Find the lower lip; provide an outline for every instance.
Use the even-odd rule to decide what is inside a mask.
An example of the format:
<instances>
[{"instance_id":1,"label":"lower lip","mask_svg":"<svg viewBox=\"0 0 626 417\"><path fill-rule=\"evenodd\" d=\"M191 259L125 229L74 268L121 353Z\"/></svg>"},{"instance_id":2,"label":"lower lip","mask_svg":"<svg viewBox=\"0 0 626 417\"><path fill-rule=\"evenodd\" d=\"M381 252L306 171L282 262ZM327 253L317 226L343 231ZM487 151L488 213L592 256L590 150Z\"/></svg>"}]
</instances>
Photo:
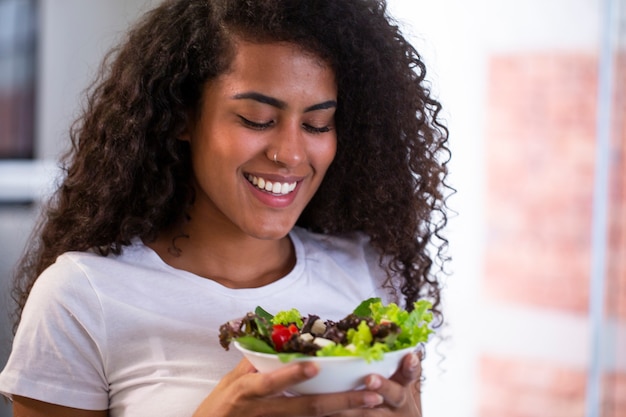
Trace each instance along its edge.
<instances>
[{"instance_id":1,"label":"lower lip","mask_svg":"<svg viewBox=\"0 0 626 417\"><path fill-rule=\"evenodd\" d=\"M287 207L292 204L295 198L299 188L300 184L301 183L297 183L296 187L293 191L289 193L284 195L280 195L274 194L261 190L246 180L246 182L251 190L252 194L265 205L274 208L283 208Z\"/></svg>"}]
</instances>

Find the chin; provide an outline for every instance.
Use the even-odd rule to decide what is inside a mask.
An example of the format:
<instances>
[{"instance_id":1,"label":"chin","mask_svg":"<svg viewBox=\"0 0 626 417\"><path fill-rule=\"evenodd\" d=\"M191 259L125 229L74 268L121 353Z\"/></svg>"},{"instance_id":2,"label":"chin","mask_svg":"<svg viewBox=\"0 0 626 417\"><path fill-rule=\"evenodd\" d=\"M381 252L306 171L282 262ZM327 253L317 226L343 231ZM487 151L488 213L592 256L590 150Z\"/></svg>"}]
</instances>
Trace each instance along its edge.
<instances>
[{"instance_id":1,"label":"chin","mask_svg":"<svg viewBox=\"0 0 626 417\"><path fill-rule=\"evenodd\" d=\"M287 236L292 229L294 224L281 225L271 224L264 227L256 227L248 231L248 234L258 239L265 240L279 240Z\"/></svg>"},{"instance_id":2,"label":"chin","mask_svg":"<svg viewBox=\"0 0 626 417\"><path fill-rule=\"evenodd\" d=\"M257 238L261 240L278 240L282 239L288 235L291 230L291 229L287 230L282 230L266 231L255 236Z\"/></svg>"}]
</instances>

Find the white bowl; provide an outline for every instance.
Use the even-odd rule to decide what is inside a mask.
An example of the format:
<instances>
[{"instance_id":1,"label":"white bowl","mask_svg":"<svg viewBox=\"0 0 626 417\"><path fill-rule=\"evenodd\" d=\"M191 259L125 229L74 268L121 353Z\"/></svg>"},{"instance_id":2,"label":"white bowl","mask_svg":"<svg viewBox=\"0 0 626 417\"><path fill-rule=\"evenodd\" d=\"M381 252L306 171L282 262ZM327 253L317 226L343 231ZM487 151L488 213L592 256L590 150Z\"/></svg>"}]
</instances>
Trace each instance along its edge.
<instances>
[{"instance_id":1,"label":"white bowl","mask_svg":"<svg viewBox=\"0 0 626 417\"><path fill-rule=\"evenodd\" d=\"M315 377L290 387L289 392L296 394L316 394L340 392L363 388L365 376L372 374L378 374L387 378L393 375L400 365L402 358L407 354L417 349L412 347L385 353L382 360L367 362L364 358L347 356L337 357L305 357L295 358L286 363L281 361L276 354L261 353L249 350L234 342L235 347L252 363L259 372L270 372L296 361L304 361L315 362L319 368L319 372Z\"/></svg>"}]
</instances>

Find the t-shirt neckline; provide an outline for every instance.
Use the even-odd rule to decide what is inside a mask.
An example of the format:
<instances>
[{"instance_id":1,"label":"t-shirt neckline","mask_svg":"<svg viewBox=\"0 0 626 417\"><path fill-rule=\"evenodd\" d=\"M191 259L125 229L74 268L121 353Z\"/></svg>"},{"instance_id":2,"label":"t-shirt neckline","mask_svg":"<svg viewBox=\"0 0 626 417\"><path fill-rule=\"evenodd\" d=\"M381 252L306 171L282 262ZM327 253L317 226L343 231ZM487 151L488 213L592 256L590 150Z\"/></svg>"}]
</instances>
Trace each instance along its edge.
<instances>
[{"instance_id":1,"label":"t-shirt neckline","mask_svg":"<svg viewBox=\"0 0 626 417\"><path fill-rule=\"evenodd\" d=\"M293 230L288 235L294 247L296 259L296 263L290 272L286 275L271 283L264 286L251 288L240 288L236 289L227 287L213 280L198 275L191 272L173 267L165 262L154 250L146 245L138 238L133 241L131 250L135 253L139 262L143 261L147 264L186 280L194 284L227 296L239 298L258 298L268 294L272 294L292 285L303 276L306 259L304 246L299 236Z\"/></svg>"}]
</instances>

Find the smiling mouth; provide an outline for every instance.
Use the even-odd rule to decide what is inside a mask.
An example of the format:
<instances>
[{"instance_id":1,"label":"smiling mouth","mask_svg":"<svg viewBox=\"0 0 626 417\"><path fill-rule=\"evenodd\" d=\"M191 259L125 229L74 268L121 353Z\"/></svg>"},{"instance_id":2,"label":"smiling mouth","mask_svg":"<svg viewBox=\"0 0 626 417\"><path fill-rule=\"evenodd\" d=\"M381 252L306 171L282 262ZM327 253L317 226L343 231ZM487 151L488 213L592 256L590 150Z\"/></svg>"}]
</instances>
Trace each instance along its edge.
<instances>
[{"instance_id":1,"label":"smiling mouth","mask_svg":"<svg viewBox=\"0 0 626 417\"><path fill-rule=\"evenodd\" d=\"M249 174L246 177L249 182L259 189L268 192L278 195L285 195L290 193L296 188L297 182L285 183L267 181L269 180Z\"/></svg>"}]
</instances>

